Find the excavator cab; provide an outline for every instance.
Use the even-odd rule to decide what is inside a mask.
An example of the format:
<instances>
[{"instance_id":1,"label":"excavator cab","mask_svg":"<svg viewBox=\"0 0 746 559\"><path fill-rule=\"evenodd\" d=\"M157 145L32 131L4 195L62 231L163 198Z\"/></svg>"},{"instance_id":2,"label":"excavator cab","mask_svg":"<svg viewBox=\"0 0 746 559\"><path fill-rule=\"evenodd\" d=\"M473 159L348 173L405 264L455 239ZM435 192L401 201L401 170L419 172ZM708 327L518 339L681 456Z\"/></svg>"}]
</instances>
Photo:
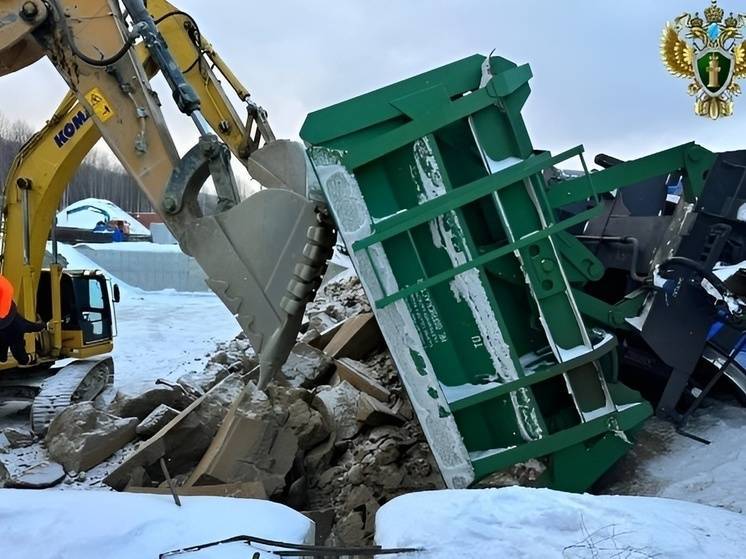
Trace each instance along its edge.
<instances>
[{"instance_id":1,"label":"excavator cab","mask_svg":"<svg viewBox=\"0 0 746 559\"><path fill-rule=\"evenodd\" d=\"M62 315L68 322L63 321L63 351L80 351L84 348L90 348L104 344L110 344L113 336L113 322L112 301L106 279L99 271L70 271L63 274L62 281L64 285L68 280L72 296L63 297L67 312L67 316Z\"/></svg>"},{"instance_id":2,"label":"excavator cab","mask_svg":"<svg viewBox=\"0 0 746 559\"><path fill-rule=\"evenodd\" d=\"M49 328L39 334L27 334L27 350L34 348L36 360L32 368L20 368L10 355L7 362L0 365L0 401L26 401L31 404L30 413L32 430L41 436L60 410L75 402L93 399L113 381L114 367L112 358L105 356L113 350L113 337L116 332L114 305L119 300L117 285L110 289L110 281L98 270L65 270L58 263L40 270L36 301L37 320L43 320ZM55 368L56 361L74 358L72 363Z\"/></svg>"},{"instance_id":3,"label":"excavator cab","mask_svg":"<svg viewBox=\"0 0 746 559\"><path fill-rule=\"evenodd\" d=\"M60 272L58 288L53 287L54 269L44 269L41 273L37 294L37 311L41 319L47 323L60 324L61 339L59 344L42 340L39 354L41 359L48 357L53 359L70 357L81 358L90 357L110 352L115 329L114 297L106 277L100 271L82 270L65 270ZM55 316L55 307L59 309L59 315ZM57 299L58 305L53 305L53 299Z\"/></svg>"}]
</instances>

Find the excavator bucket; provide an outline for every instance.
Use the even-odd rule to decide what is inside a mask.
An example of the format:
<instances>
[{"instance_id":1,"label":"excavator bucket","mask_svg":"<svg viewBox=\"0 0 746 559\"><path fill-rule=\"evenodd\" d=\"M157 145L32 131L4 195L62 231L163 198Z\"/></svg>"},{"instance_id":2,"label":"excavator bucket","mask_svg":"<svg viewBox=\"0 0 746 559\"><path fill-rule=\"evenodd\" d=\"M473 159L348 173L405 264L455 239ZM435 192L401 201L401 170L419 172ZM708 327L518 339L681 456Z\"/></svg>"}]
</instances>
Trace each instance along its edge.
<instances>
[{"instance_id":1,"label":"excavator bucket","mask_svg":"<svg viewBox=\"0 0 746 559\"><path fill-rule=\"evenodd\" d=\"M569 228L598 213L598 207L563 220L546 203L547 189L542 172L558 162L582 154L582 147L557 156L534 150L519 112L529 95L530 69L498 57L474 56L309 115L301 133L330 208L372 304L377 319L447 485L458 488L530 460L538 483L569 491L584 491L632 446L628 436L653 410L639 395L616 382L615 336L585 323L567 276L573 263L591 275L602 269L588 252L580 263L567 260L562 250ZM583 190L596 200L590 175L584 175Z\"/></svg>"},{"instance_id":2,"label":"excavator bucket","mask_svg":"<svg viewBox=\"0 0 746 559\"><path fill-rule=\"evenodd\" d=\"M169 223L183 251L196 259L208 277L207 283L234 315L260 357L260 386L264 386L276 375L295 343L307 301L312 298L321 281L337 235L325 218L325 206L308 199L307 192L308 161L303 147L294 142L274 141L253 154L251 168L257 172L255 176L271 187L259 191L226 210L214 215L203 215L196 197L208 175L212 175L219 193L222 167L213 165L219 145L216 140L201 142L184 157L173 175L166 194Z\"/></svg>"}]
</instances>

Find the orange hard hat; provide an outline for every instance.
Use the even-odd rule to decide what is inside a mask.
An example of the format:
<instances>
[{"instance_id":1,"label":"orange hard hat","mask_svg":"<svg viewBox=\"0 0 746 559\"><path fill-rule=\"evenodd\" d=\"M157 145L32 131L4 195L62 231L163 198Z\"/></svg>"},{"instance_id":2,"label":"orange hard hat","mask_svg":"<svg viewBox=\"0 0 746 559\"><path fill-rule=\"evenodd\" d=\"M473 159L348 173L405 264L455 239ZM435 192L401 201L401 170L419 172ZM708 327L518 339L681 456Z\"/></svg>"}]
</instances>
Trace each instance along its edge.
<instances>
[{"instance_id":1,"label":"orange hard hat","mask_svg":"<svg viewBox=\"0 0 746 559\"><path fill-rule=\"evenodd\" d=\"M4 276L0 274L0 318L4 318L7 317L10 311L13 300L14 290L13 286L9 280Z\"/></svg>"}]
</instances>

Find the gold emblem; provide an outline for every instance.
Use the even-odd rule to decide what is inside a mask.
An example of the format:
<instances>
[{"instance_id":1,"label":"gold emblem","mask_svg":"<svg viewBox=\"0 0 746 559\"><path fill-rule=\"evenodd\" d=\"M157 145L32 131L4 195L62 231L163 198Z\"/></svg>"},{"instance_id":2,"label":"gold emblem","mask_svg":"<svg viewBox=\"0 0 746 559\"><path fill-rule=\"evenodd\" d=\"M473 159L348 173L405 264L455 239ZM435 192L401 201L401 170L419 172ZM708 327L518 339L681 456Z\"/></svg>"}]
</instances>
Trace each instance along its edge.
<instances>
[{"instance_id":1,"label":"gold emblem","mask_svg":"<svg viewBox=\"0 0 746 559\"><path fill-rule=\"evenodd\" d=\"M689 94L695 97L695 114L713 119L732 115L734 109L733 98L741 93L741 88L735 79L746 77L746 43L743 39L742 31L746 22L746 15L731 13L725 18L724 10L717 5L717 0L712 0L710 5L704 11L704 20L697 11L693 14L685 13L666 25L662 35L661 53L664 64L673 75L691 80L688 89Z\"/></svg>"}]
</instances>

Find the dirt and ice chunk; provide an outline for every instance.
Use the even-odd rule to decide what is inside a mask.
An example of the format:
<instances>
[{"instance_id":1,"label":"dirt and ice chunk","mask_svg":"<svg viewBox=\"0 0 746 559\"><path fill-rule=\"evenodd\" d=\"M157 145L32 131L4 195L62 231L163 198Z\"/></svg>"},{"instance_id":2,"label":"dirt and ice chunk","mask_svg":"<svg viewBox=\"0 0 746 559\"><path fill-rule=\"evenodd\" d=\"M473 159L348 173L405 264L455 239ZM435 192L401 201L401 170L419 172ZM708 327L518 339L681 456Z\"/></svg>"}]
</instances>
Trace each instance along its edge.
<instances>
[{"instance_id":1,"label":"dirt and ice chunk","mask_svg":"<svg viewBox=\"0 0 746 559\"><path fill-rule=\"evenodd\" d=\"M334 365L331 358L326 355L321 351L305 343L299 343L293 348L286 362L282 367L282 374L284 378L291 386L295 387L312 388L328 380L334 371Z\"/></svg>"},{"instance_id":2,"label":"dirt and ice chunk","mask_svg":"<svg viewBox=\"0 0 746 559\"><path fill-rule=\"evenodd\" d=\"M35 437L31 430L17 427L8 427L3 429L1 433L8 442L9 448L15 449L28 447L34 443Z\"/></svg>"},{"instance_id":3,"label":"dirt and ice chunk","mask_svg":"<svg viewBox=\"0 0 746 559\"><path fill-rule=\"evenodd\" d=\"M111 414L124 418L136 417L142 421L155 409L162 404L181 411L194 400L183 387L177 384L158 384L142 392L132 392L125 388L118 391L108 410Z\"/></svg>"},{"instance_id":4,"label":"dirt and ice chunk","mask_svg":"<svg viewBox=\"0 0 746 559\"><path fill-rule=\"evenodd\" d=\"M317 396L323 403L333 419L334 431L338 439L345 440L353 438L358 432L360 428L357 418L358 408L362 393L356 389L346 381L343 381L332 387L322 387L318 392Z\"/></svg>"},{"instance_id":5,"label":"dirt and ice chunk","mask_svg":"<svg viewBox=\"0 0 746 559\"><path fill-rule=\"evenodd\" d=\"M232 483L240 481L261 481L267 494L271 496L284 488L286 475L292 466L298 449L298 439L290 428L286 425L287 413L278 413L269 397L250 383L232 407L211 445L198 465L188 484Z\"/></svg>"},{"instance_id":6,"label":"dirt and ice chunk","mask_svg":"<svg viewBox=\"0 0 746 559\"><path fill-rule=\"evenodd\" d=\"M31 467L8 480L6 487L25 489L44 489L52 487L60 483L66 476L63 466L55 462L45 462Z\"/></svg>"},{"instance_id":7,"label":"dirt and ice chunk","mask_svg":"<svg viewBox=\"0 0 746 559\"><path fill-rule=\"evenodd\" d=\"M141 485L162 476L159 463L161 457L166 459L171 475L175 476L189 473L201 458L210 445L231 405L245 387L243 376L236 374L231 374L191 404L144 443L120 465L108 475L104 482L115 489L122 490L128 485Z\"/></svg>"},{"instance_id":8,"label":"dirt and ice chunk","mask_svg":"<svg viewBox=\"0 0 746 559\"><path fill-rule=\"evenodd\" d=\"M179 411L165 404L160 404L141 422L137 426L136 431L137 435L143 438L148 438L154 435L172 420L179 415Z\"/></svg>"},{"instance_id":9,"label":"dirt and ice chunk","mask_svg":"<svg viewBox=\"0 0 746 559\"><path fill-rule=\"evenodd\" d=\"M135 438L138 421L136 418L121 418L95 408L93 402L82 402L68 407L53 420L49 427L45 440L46 446L51 457L62 465L67 472L78 472L89 469L100 463Z\"/></svg>"}]
</instances>

